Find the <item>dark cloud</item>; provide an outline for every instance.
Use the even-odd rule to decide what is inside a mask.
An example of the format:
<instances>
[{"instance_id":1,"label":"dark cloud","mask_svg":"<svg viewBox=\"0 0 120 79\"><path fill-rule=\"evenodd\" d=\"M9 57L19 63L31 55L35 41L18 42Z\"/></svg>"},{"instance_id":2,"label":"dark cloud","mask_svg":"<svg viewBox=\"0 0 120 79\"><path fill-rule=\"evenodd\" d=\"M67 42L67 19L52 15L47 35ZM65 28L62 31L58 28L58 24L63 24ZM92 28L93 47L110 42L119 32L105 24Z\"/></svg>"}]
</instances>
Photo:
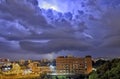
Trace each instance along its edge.
<instances>
[{"instance_id":1,"label":"dark cloud","mask_svg":"<svg viewBox=\"0 0 120 79\"><path fill-rule=\"evenodd\" d=\"M104 40L103 45L102 43L101 47L112 48L120 48L120 36L113 36L111 37L110 37Z\"/></svg>"},{"instance_id":2,"label":"dark cloud","mask_svg":"<svg viewBox=\"0 0 120 79\"><path fill-rule=\"evenodd\" d=\"M14 52L12 53L19 51L20 51L20 49L19 45L17 41L8 41L1 37L0 38L0 52L3 53L9 53L7 52L11 53Z\"/></svg>"},{"instance_id":3,"label":"dark cloud","mask_svg":"<svg viewBox=\"0 0 120 79\"><path fill-rule=\"evenodd\" d=\"M33 6L28 3L24 1L26 0L19 0L21 1L15 0L6 0L5 4L4 2L0 4L0 12L4 14L7 14L7 16L4 16L3 19L6 18L4 19L8 18L9 19L20 20L26 23L27 23L28 27L29 26L39 27L40 26L45 28L48 27L47 22L44 17L40 14L37 13L37 11L34 6Z\"/></svg>"},{"instance_id":4,"label":"dark cloud","mask_svg":"<svg viewBox=\"0 0 120 79\"><path fill-rule=\"evenodd\" d=\"M120 11L120 1L118 0L82 0L71 1L67 0L43 0L45 1L39 0L1 0L0 3L0 52L1 56L4 56L9 57L8 54L13 52L14 56L20 57L23 56L23 53L29 54L31 55L26 55L23 57L31 57L33 54L36 58L40 55L50 56L48 55L55 55L55 56L59 55L63 55L64 54L59 52L63 51L67 53L65 54L70 54L67 52L75 52L75 55L79 54L80 55L84 55L88 54L96 56L106 56L111 54L111 56L115 55L111 53L116 51L116 55L120 55L119 54L120 42L120 21L120 15L119 17ZM48 4L46 6L42 5L44 4ZM55 10L53 10L49 9L51 8ZM50 52L54 52L54 54L52 53Z\"/></svg>"},{"instance_id":5,"label":"dark cloud","mask_svg":"<svg viewBox=\"0 0 120 79\"><path fill-rule=\"evenodd\" d=\"M83 51L90 50L91 49L91 45L89 43L83 42L81 40L67 39L55 39L57 40L52 40L45 43L38 42L26 41L21 41L20 44L23 49L35 52L40 53L48 53L55 52L63 50L78 50Z\"/></svg>"}]
</instances>

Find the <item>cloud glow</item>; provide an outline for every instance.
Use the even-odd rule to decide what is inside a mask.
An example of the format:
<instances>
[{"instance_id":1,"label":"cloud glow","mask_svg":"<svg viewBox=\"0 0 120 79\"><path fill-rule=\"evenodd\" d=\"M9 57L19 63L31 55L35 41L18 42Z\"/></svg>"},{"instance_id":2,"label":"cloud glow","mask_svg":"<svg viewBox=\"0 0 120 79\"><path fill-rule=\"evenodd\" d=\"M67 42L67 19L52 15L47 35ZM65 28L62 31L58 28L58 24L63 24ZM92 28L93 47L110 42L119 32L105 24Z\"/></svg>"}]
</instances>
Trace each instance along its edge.
<instances>
[{"instance_id":1,"label":"cloud glow","mask_svg":"<svg viewBox=\"0 0 120 79\"><path fill-rule=\"evenodd\" d=\"M58 7L57 5L53 5L53 4L43 0L44 1L39 1L38 3L40 4L38 6L41 8L46 9L50 9L61 12Z\"/></svg>"},{"instance_id":2,"label":"cloud glow","mask_svg":"<svg viewBox=\"0 0 120 79\"><path fill-rule=\"evenodd\" d=\"M83 10L81 3L86 1L82 0L71 1L67 0L38 0L38 5L40 8L47 9L52 9L56 11L64 13L67 12L74 12L78 10ZM78 4L79 4L79 5L78 6Z\"/></svg>"}]
</instances>

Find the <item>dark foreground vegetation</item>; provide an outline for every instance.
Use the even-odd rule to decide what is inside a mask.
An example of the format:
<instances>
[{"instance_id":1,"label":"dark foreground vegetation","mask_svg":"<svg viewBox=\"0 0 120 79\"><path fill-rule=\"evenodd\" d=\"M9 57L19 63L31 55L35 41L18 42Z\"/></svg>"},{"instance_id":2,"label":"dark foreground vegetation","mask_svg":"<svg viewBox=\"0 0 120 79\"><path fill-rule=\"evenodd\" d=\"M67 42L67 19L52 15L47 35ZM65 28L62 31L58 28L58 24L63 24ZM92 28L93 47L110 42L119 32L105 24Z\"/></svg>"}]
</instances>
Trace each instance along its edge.
<instances>
[{"instance_id":1,"label":"dark foreground vegetation","mask_svg":"<svg viewBox=\"0 0 120 79\"><path fill-rule=\"evenodd\" d=\"M120 59L113 59L113 60L105 62L104 64L99 67L97 67L97 71L94 71L90 74L89 79L120 79Z\"/></svg>"}]
</instances>

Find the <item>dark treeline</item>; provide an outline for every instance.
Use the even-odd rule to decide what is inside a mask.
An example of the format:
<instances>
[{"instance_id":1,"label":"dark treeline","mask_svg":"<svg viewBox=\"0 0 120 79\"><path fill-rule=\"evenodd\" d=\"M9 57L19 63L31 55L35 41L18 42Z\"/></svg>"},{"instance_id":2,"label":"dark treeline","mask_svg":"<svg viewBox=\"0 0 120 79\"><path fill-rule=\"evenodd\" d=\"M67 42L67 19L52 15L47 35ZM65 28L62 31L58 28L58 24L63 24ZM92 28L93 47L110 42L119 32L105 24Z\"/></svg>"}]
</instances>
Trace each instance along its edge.
<instances>
[{"instance_id":1,"label":"dark treeline","mask_svg":"<svg viewBox=\"0 0 120 79\"><path fill-rule=\"evenodd\" d=\"M89 79L120 79L120 59L113 59L113 60L105 62L104 64L99 67L97 67L97 71L93 71L89 77Z\"/></svg>"}]
</instances>

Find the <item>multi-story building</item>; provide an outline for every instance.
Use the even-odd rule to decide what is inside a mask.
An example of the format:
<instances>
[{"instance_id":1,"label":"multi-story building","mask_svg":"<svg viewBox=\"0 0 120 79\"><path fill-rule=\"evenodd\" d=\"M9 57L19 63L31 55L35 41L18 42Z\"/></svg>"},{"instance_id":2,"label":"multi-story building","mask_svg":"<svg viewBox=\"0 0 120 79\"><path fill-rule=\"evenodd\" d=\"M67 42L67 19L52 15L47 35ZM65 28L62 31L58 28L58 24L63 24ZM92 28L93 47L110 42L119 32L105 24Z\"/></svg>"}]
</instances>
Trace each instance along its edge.
<instances>
[{"instance_id":1,"label":"multi-story building","mask_svg":"<svg viewBox=\"0 0 120 79\"><path fill-rule=\"evenodd\" d=\"M30 68L31 69L33 73L48 73L52 72L51 67L46 65L45 66L41 66L39 62L32 62L28 64L28 68Z\"/></svg>"},{"instance_id":2,"label":"multi-story building","mask_svg":"<svg viewBox=\"0 0 120 79\"><path fill-rule=\"evenodd\" d=\"M39 73L40 71L39 66L39 62L32 62L28 64L28 67L35 73Z\"/></svg>"},{"instance_id":3,"label":"multi-story building","mask_svg":"<svg viewBox=\"0 0 120 79\"><path fill-rule=\"evenodd\" d=\"M51 73L52 72L49 66L40 66L39 68L41 73Z\"/></svg>"},{"instance_id":4,"label":"multi-story building","mask_svg":"<svg viewBox=\"0 0 120 79\"><path fill-rule=\"evenodd\" d=\"M9 75L12 74L17 75L22 74L22 71L20 65L17 63L6 63L1 67L2 73L3 74Z\"/></svg>"},{"instance_id":5,"label":"multi-story building","mask_svg":"<svg viewBox=\"0 0 120 79\"><path fill-rule=\"evenodd\" d=\"M56 69L57 73L61 73L74 74L89 74L92 70L92 60L91 56L87 56L83 58L70 56L63 57L65 56L60 56L56 58Z\"/></svg>"}]
</instances>

